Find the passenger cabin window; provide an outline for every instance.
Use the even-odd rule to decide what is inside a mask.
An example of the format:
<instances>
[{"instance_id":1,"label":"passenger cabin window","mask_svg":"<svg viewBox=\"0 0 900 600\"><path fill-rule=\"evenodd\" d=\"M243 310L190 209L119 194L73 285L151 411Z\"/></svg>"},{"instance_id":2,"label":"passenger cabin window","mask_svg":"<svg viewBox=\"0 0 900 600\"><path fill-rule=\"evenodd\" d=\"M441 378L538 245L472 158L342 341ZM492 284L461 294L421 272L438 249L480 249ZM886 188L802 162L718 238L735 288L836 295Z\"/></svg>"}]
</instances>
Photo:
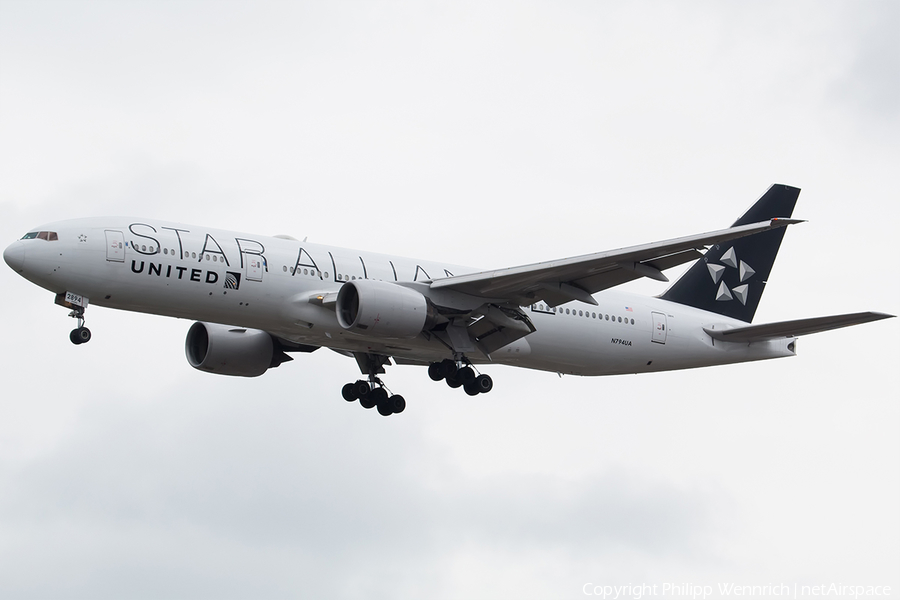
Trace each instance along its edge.
<instances>
[{"instance_id":1,"label":"passenger cabin window","mask_svg":"<svg viewBox=\"0 0 900 600\"><path fill-rule=\"evenodd\" d=\"M21 238L22 240L31 239L41 239L47 241L58 241L58 236L56 232L44 231L38 232L30 232L26 234Z\"/></svg>"}]
</instances>

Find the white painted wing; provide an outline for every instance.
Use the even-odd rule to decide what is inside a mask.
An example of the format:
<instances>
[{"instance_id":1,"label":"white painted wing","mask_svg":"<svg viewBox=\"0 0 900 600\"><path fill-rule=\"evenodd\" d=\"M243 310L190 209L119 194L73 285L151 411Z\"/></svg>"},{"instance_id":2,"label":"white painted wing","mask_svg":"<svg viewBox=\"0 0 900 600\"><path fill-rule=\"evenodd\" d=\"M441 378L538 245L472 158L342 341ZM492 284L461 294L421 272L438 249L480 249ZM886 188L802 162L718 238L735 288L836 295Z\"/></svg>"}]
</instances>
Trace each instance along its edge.
<instances>
[{"instance_id":1,"label":"white painted wing","mask_svg":"<svg viewBox=\"0 0 900 600\"><path fill-rule=\"evenodd\" d=\"M501 301L526 306L541 300L552 306L575 300L596 304L592 294L644 276L668 282L661 271L702 257L701 250L708 246L782 227L803 221L775 218L766 221L690 236L603 252L509 268L437 279L431 282L430 287L449 289L497 302Z\"/></svg>"}]
</instances>

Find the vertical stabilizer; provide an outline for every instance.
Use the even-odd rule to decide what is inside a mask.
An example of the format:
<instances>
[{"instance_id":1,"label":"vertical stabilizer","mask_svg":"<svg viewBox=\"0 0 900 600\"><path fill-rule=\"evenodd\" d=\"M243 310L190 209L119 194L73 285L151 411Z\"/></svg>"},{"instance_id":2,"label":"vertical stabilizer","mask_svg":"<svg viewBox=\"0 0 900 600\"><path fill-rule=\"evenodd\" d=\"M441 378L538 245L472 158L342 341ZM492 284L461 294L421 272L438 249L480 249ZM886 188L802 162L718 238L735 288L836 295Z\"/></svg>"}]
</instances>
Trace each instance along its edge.
<instances>
[{"instance_id":1,"label":"vertical stabilizer","mask_svg":"<svg viewBox=\"0 0 900 600\"><path fill-rule=\"evenodd\" d=\"M714 246L663 294L661 298L748 322L752 321L759 303L786 229L779 228ZM749 210L732 225L737 226L764 221L777 217L790 218L801 189L775 183Z\"/></svg>"}]
</instances>

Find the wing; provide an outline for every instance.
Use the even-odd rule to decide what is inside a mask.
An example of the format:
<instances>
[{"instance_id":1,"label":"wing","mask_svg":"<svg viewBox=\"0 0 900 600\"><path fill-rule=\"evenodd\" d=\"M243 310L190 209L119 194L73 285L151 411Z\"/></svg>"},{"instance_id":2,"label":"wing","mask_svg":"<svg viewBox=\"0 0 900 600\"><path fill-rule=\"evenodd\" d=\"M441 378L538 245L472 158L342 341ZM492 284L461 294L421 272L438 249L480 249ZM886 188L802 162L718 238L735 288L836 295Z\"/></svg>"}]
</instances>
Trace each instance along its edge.
<instances>
[{"instance_id":1,"label":"wing","mask_svg":"<svg viewBox=\"0 0 900 600\"><path fill-rule=\"evenodd\" d=\"M707 246L779 228L803 221L780 218L774 218L769 220L696 235L609 251L516 267L437 279L429 284L432 289L449 289L496 302L505 302L526 306L540 300L553 307L576 299L596 306L596 300L590 295L641 277L647 277L662 281L669 281L661 271L703 257L699 251Z\"/></svg>"},{"instance_id":2,"label":"wing","mask_svg":"<svg viewBox=\"0 0 900 600\"><path fill-rule=\"evenodd\" d=\"M710 327L703 330L716 340L732 342L746 343L811 334L893 317L894 315L875 312L856 313L812 318L756 325L736 328L715 330Z\"/></svg>"}]
</instances>

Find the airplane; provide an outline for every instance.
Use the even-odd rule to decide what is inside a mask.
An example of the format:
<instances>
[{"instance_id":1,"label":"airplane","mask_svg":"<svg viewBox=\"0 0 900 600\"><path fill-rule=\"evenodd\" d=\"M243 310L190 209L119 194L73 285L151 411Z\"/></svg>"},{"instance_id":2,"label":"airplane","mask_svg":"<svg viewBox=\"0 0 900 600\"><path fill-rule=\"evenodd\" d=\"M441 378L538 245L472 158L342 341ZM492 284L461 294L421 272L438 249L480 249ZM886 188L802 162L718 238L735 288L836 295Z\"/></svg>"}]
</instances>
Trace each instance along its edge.
<instances>
[{"instance_id":1,"label":"airplane","mask_svg":"<svg viewBox=\"0 0 900 600\"><path fill-rule=\"evenodd\" d=\"M24 278L54 293L56 302L78 321L69 338L76 346L92 339L84 323L88 304L192 320L184 350L190 366L209 373L253 378L292 359L290 353L309 353L324 347L355 359L363 377L342 386L341 397L388 416L405 410L405 397L390 393L380 377L391 363L426 366L429 377L473 396L493 390L493 380L478 367L500 364L566 374L592 376L665 371L794 356L798 336L894 317L886 313L864 312L752 325L753 319L787 227L802 221L791 218L800 189L776 183L729 228L626 248L513 267L486 270L308 243L285 235L269 237L147 219L115 217L66 220L38 227L4 249L4 261ZM653 298L612 289L642 277L668 283L664 270L692 261L696 262L663 293Z\"/></svg>"}]
</instances>

